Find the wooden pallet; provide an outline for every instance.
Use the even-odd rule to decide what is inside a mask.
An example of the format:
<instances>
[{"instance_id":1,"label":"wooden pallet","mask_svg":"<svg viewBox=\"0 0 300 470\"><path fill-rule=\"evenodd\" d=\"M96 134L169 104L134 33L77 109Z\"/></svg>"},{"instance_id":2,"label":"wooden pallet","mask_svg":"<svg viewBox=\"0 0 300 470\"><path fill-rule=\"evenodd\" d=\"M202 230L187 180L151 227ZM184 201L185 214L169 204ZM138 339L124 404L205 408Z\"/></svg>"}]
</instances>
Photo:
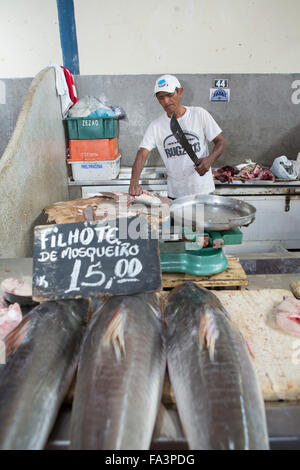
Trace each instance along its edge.
<instances>
[{"instance_id":1,"label":"wooden pallet","mask_svg":"<svg viewBox=\"0 0 300 470\"><path fill-rule=\"evenodd\" d=\"M239 287L248 285L247 275L239 262L236 258L228 256L228 268L221 273L209 276L199 276L183 273L162 273L162 289L171 289L180 284L186 281L192 281L201 286L214 288L217 287Z\"/></svg>"}]
</instances>

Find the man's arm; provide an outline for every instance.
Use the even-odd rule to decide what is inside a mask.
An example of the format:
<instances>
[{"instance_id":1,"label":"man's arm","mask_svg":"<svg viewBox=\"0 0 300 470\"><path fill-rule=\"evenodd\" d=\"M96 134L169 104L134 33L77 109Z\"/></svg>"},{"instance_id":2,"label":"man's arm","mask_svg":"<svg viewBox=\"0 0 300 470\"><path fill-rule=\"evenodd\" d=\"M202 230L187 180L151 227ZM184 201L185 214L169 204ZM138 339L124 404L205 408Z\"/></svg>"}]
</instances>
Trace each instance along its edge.
<instances>
[{"instance_id":1,"label":"man's arm","mask_svg":"<svg viewBox=\"0 0 300 470\"><path fill-rule=\"evenodd\" d=\"M140 175L144 167L149 152L148 150L144 148L140 148L137 153L135 161L132 168L132 172L129 190L129 194L133 196L137 196L141 195L143 191L142 190L141 186L139 185L139 181Z\"/></svg>"},{"instance_id":2,"label":"man's arm","mask_svg":"<svg viewBox=\"0 0 300 470\"><path fill-rule=\"evenodd\" d=\"M199 173L200 176L204 175L211 167L216 160L221 156L224 151L225 147L225 140L222 134L217 135L215 138L214 140L213 138L214 148L210 155L200 160L200 164L197 166L195 166L195 170Z\"/></svg>"}]
</instances>

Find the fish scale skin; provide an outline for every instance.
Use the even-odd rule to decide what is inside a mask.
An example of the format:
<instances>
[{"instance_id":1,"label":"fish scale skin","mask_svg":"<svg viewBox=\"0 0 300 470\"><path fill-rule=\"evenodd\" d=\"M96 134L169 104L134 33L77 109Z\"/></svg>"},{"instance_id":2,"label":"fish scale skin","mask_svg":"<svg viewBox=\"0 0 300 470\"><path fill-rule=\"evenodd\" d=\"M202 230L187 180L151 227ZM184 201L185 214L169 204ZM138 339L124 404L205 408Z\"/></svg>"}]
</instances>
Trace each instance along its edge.
<instances>
[{"instance_id":1,"label":"fish scale skin","mask_svg":"<svg viewBox=\"0 0 300 470\"><path fill-rule=\"evenodd\" d=\"M71 449L77 449L132 450L149 449L158 409L161 398L166 362L164 343L161 322L146 302L153 302L154 296L149 294L141 296L116 296L107 301L103 307L96 312L88 329L82 349L79 366L72 413L71 428ZM124 327L124 338L125 352L118 362L113 346L108 347L102 343L110 321L117 311L118 315L127 315Z\"/></svg>"},{"instance_id":2,"label":"fish scale skin","mask_svg":"<svg viewBox=\"0 0 300 470\"><path fill-rule=\"evenodd\" d=\"M178 410L190 449L268 449L268 440L264 405L256 374L243 338L216 297L210 292L192 283L185 283L172 291L167 300L165 315L168 326L166 341L167 345L167 360L170 379L174 392ZM201 317L207 311L212 314L220 335L215 344L214 361L210 360L208 351L205 347L201 350L197 333Z\"/></svg>"},{"instance_id":3,"label":"fish scale skin","mask_svg":"<svg viewBox=\"0 0 300 470\"><path fill-rule=\"evenodd\" d=\"M6 339L11 348L17 340L17 334L21 339L23 331L27 330L27 334L15 352L8 357L6 365L0 365L0 449L23 450L38 450L44 448L62 402L71 384L78 361L80 346L83 336L84 325L87 318L89 303L84 300L68 300L56 302L45 302L31 311L20 324Z\"/></svg>"}]
</instances>

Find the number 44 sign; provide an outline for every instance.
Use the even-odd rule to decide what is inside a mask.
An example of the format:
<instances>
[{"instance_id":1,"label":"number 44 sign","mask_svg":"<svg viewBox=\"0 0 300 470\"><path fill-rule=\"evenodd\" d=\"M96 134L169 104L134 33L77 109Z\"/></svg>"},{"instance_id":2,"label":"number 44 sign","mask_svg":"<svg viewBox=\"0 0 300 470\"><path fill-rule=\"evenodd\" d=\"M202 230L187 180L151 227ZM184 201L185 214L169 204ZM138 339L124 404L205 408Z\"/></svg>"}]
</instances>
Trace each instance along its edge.
<instances>
[{"instance_id":1,"label":"number 44 sign","mask_svg":"<svg viewBox=\"0 0 300 470\"><path fill-rule=\"evenodd\" d=\"M41 226L35 227L34 242L33 281L33 299L38 301L85 297L106 293L113 295L118 294L132 294L153 291L161 287L161 275L158 248L158 240L150 237L151 229L142 231L130 230L130 224L137 224L138 216L130 219L124 218L103 222L86 222ZM142 218L143 222L148 226L146 219ZM129 233L135 235L130 238Z\"/></svg>"},{"instance_id":2,"label":"number 44 sign","mask_svg":"<svg viewBox=\"0 0 300 470\"><path fill-rule=\"evenodd\" d=\"M214 82L214 87L217 88L227 88L228 86L228 79L215 79Z\"/></svg>"}]
</instances>

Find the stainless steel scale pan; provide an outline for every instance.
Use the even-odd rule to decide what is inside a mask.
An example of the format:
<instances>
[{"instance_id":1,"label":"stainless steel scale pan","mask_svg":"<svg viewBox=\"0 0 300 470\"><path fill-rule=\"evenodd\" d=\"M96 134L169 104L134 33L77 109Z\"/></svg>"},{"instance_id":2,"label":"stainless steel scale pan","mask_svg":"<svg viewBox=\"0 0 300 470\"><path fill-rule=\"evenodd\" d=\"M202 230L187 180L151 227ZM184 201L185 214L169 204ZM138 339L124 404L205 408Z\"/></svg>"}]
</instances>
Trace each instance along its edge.
<instances>
[{"instance_id":1,"label":"stainless steel scale pan","mask_svg":"<svg viewBox=\"0 0 300 470\"><path fill-rule=\"evenodd\" d=\"M255 218L256 209L252 205L240 200L227 197L211 195L199 195L195 194L179 198L173 201L170 205L170 211L173 218L180 218L184 214L185 222L192 223L196 222L196 207L204 203L204 229L214 231L222 231L229 230L234 228L251 224Z\"/></svg>"}]
</instances>

